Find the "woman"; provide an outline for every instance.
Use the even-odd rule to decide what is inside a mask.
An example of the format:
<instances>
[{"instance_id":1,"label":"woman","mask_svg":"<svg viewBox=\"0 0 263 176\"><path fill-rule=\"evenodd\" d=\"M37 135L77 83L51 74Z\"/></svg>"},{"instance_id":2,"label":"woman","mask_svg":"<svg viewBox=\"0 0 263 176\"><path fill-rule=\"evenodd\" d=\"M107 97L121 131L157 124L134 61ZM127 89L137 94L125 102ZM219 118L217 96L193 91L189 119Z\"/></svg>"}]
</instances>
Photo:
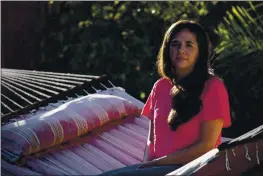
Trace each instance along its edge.
<instances>
[{"instance_id":1,"label":"woman","mask_svg":"<svg viewBox=\"0 0 263 176\"><path fill-rule=\"evenodd\" d=\"M159 53L157 62L159 74L162 78L155 83L143 109L142 114L150 119L150 126L148 140L145 152L144 161L141 165L135 165L104 173L103 175L164 175L195 159L221 144L221 132L222 128L231 126L231 122L228 97L227 91L223 83L215 76L209 72L208 62L210 53L209 40L202 26L193 21L181 20L171 25L166 33Z\"/></svg>"}]
</instances>

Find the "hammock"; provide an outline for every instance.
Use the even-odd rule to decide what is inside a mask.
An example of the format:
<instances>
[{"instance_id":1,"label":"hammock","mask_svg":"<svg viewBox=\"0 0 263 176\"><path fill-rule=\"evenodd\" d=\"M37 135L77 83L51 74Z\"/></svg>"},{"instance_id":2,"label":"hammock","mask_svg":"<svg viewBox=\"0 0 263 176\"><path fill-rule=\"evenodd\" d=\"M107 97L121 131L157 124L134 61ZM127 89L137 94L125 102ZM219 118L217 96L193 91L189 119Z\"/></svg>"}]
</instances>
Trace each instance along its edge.
<instances>
[{"instance_id":1,"label":"hammock","mask_svg":"<svg viewBox=\"0 0 263 176\"><path fill-rule=\"evenodd\" d=\"M65 100L50 103L26 114L21 114L8 121L3 125L1 130L2 134L2 165L1 170L3 175L96 175L114 169L140 163L143 159L143 154L146 143L148 132L148 119L140 115L143 103L126 93L124 89L120 87L115 87L111 83L112 87L103 86L105 90L92 88L97 91L92 94L89 93ZM196 175L219 174L228 175L239 174L259 165L262 163L262 125L254 130L236 139L222 138L223 143L218 148L212 150L168 175ZM12 113L7 116L11 117Z\"/></svg>"},{"instance_id":2,"label":"hammock","mask_svg":"<svg viewBox=\"0 0 263 176\"><path fill-rule=\"evenodd\" d=\"M194 175L198 176L207 175L230 175L228 176L245 174L248 175L252 175L253 172L257 172L261 176L263 172L262 168L263 156L263 125L262 125L252 130L241 136L234 139L223 142L219 147L208 152L200 157L178 169L166 175L168 176L173 175Z\"/></svg>"}]
</instances>

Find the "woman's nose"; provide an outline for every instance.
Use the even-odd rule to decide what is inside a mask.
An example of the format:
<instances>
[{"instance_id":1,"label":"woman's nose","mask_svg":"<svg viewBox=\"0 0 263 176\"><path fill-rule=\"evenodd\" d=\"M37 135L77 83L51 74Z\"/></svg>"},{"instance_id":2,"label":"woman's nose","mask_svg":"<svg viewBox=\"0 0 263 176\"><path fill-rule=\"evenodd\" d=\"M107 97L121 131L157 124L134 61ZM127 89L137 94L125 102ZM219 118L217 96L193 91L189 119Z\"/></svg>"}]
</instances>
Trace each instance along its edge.
<instances>
[{"instance_id":1,"label":"woman's nose","mask_svg":"<svg viewBox=\"0 0 263 176\"><path fill-rule=\"evenodd\" d=\"M178 50L179 53L184 53L185 51L183 47L179 47Z\"/></svg>"}]
</instances>

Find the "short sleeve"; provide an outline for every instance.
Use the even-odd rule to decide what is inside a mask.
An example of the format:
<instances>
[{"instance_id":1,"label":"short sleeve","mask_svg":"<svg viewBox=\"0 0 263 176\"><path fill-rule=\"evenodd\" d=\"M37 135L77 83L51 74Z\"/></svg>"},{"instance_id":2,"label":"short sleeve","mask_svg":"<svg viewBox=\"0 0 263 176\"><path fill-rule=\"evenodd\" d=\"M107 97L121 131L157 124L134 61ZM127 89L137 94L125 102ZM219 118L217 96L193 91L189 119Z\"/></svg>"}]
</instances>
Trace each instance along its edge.
<instances>
[{"instance_id":1,"label":"short sleeve","mask_svg":"<svg viewBox=\"0 0 263 176\"><path fill-rule=\"evenodd\" d=\"M221 118L224 120L223 128L227 128L227 127L231 126L231 119L230 112L229 99L227 91L225 86L223 82L218 79L214 78L216 79L209 80L209 82L206 89L204 89L208 92L205 92L203 99L203 119L204 121L209 120L213 120Z\"/></svg>"},{"instance_id":2,"label":"short sleeve","mask_svg":"<svg viewBox=\"0 0 263 176\"><path fill-rule=\"evenodd\" d=\"M155 93L155 90L156 84L155 84L152 89L150 95L149 95L145 104L142 111L141 115L145 116L149 118L149 120L153 120L154 113L154 109L155 95L154 97Z\"/></svg>"}]
</instances>

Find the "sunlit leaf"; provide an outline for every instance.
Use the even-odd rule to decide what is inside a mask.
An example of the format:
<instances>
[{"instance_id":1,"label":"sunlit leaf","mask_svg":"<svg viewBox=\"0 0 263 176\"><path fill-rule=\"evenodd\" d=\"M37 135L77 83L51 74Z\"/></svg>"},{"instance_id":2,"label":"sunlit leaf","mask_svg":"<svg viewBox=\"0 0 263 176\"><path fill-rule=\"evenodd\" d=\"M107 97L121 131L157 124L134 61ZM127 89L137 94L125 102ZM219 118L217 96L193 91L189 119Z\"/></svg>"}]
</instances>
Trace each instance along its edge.
<instances>
[{"instance_id":1,"label":"sunlit leaf","mask_svg":"<svg viewBox=\"0 0 263 176\"><path fill-rule=\"evenodd\" d=\"M145 92L141 92L140 94L140 98L143 99L145 99L146 95Z\"/></svg>"}]
</instances>

